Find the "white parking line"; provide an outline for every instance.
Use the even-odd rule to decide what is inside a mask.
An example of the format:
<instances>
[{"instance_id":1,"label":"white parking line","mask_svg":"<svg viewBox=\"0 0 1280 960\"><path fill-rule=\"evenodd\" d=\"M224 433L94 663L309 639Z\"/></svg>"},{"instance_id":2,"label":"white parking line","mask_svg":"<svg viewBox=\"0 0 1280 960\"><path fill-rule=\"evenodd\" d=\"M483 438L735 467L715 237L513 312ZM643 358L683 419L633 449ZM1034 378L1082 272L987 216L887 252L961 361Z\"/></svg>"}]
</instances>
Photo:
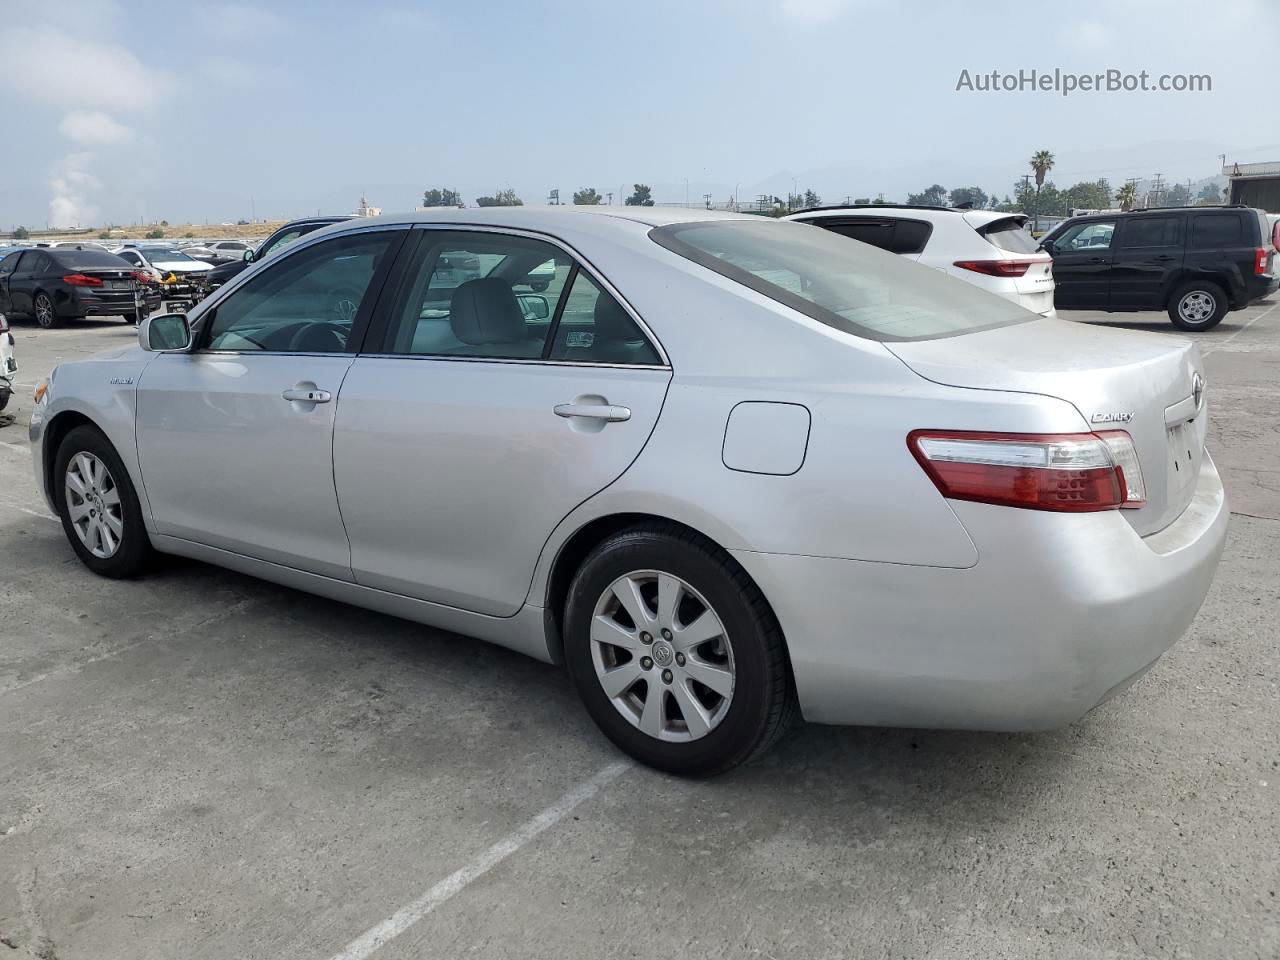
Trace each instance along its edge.
<instances>
[{"instance_id":1,"label":"white parking line","mask_svg":"<svg viewBox=\"0 0 1280 960\"><path fill-rule=\"evenodd\" d=\"M436 908L569 814L574 809L633 766L630 762L619 762L607 766L572 790L515 831L486 850L465 866L430 888L424 894L354 940L331 960L362 960L415 924Z\"/></svg>"},{"instance_id":2,"label":"white parking line","mask_svg":"<svg viewBox=\"0 0 1280 960\"><path fill-rule=\"evenodd\" d=\"M35 517L53 521L60 522L60 518L51 514L42 511L34 510L6 500L0 500L0 506L15 510L22 513Z\"/></svg>"},{"instance_id":3,"label":"white parking line","mask_svg":"<svg viewBox=\"0 0 1280 960\"><path fill-rule=\"evenodd\" d=\"M1201 351L1201 356L1206 356L1220 349L1232 340L1247 330L1256 322L1276 310L1280 303L1273 305L1263 312L1249 320L1245 325L1225 338L1221 341Z\"/></svg>"}]
</instances>

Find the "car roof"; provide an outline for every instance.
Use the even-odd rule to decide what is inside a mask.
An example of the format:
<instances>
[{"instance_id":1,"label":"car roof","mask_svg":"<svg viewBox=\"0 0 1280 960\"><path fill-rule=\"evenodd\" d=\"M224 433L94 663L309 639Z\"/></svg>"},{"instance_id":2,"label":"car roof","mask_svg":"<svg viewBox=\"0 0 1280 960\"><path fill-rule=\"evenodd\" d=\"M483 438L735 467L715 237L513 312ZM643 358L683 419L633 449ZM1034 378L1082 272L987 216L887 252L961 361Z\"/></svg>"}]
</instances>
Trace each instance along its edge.
<instances>
[{"instance_id":1,"label":"car roof","mask_svg":"<svg viewBox=\"0 0 1280 960\"><path fill-rule=\"evenodd\" d=\"M783 218L790 220L820 214L824 217L853 216L882 216L899 212L915 214L918 219L961 217L972 226L978 226L1003 219L1014 217L1028 218L1027 214L1019 211L1009 212L927 205L897 204L858 204L853 205L816 207L798 211Z\"/></svg>"}]
</instances>

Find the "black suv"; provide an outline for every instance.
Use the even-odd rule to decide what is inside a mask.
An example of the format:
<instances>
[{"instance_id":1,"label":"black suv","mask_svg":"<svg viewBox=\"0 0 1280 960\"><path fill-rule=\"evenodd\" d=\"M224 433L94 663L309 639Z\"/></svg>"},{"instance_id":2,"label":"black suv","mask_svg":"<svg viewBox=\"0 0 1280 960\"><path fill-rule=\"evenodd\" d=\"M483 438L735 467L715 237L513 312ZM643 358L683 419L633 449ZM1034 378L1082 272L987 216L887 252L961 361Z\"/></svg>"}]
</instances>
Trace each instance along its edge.
<instances>
[{"instance_id":1,"label":"black suv","mask_svg":"<svg viewBox=\"0 0 1280 960\"><path fill-rule=\"evenodd\" d=\"M320 216L292 221L280 227L261 244L256 251L246 251L243 258L218 265L204 275L208 292L228 282L248 267L250 263L257 262L278 251L309 233L331 224L351 219L351 216Z\"/></svg>"},{"instance_id":2,"label":"black suv","mask_svg":"<svg viewBox=\"0 0 1280 960\"><path fill-rule=\"evenodd\" d=\"M1277 290L1280 280L1274 273L1275 250L1266 213L1243 205L1187 208L1160 208L1126 213L1089 215L1068 220L1049 233L1040 244L1054 259L1055 307L1062 310L1087 309L1115 312L1166 309L1174 325L1188 331L1203 331L1218 325L1228 310L1241 308Z\"/></svg>"}]
</instances>

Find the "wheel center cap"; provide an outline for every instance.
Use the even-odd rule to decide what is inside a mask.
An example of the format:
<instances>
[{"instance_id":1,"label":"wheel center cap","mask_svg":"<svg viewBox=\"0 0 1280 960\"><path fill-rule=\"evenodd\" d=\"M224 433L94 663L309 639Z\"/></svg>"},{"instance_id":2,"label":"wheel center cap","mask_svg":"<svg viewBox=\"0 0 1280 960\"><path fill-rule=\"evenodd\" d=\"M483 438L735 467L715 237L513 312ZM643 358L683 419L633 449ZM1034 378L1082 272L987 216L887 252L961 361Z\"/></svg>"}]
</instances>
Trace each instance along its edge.
<instances>
[{"instance_id":1,"label":"wheel center cap","mask_svg":"<svg viewBox=\"0 0 1280 960\"><path fill-rule=\"evenodd\" d=\"M660 640L655 640L652 649L652 657L655 663L662 667L667 667L671 665L674 660L674 653L671 647L666 641Z\"/></svg>"}]
</instances>

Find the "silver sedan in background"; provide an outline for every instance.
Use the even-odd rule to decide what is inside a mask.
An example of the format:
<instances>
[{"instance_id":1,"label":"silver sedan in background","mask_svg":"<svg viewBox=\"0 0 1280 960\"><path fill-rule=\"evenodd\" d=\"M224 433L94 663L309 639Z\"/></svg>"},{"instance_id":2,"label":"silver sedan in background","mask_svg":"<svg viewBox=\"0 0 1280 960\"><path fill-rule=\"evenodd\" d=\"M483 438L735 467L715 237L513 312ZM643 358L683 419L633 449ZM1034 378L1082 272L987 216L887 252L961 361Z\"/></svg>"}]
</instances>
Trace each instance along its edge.
<instances>
[{"instance_id":1,"label":"silver sedan in background","mask_svg":"<svg viewBox=\"0 0 1280 960\"><path fill-rule=\"evenodd\" d=\"M1222 483L1205 447L1204 377L1196 347L1182 340L1040 318L970 285L809 225L645 208L443 210L335 224L250 268L184 316L154 316L139 329L139 346L59 366L40 389L31 428L37 479L83 563L102 576L136 576L155 552L182 555L497 643L568 668L589 714L619 747L652 766L689 776L722 772L770 746L795 712L822 723L1034 730L1070 723L1141 676L1187 628L1207 593L1223 545L1228 515Z\"/></svg>"}]
</instances>

